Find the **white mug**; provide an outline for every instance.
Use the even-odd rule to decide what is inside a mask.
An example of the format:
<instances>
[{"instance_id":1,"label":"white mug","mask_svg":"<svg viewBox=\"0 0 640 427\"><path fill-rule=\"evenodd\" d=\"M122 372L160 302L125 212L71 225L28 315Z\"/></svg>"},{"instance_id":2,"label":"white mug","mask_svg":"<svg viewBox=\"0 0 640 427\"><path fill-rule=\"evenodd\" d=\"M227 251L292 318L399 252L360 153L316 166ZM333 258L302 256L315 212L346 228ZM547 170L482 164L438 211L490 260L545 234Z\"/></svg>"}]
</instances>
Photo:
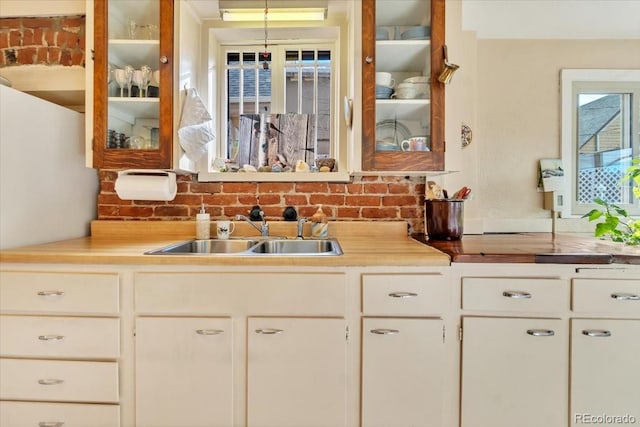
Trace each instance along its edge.
<instances>
[{"instance_id":1,"label":"white mug","mask_svg":"<svg viewBox=\"0 0 640 427\"><path fill-rule=\"evenodd\" d=\"M376 72L376 85L384 86L389 87L394 87L396 81L392 78L392 74L387 72Z\"/></svg>"},{"instance_id":2,"label":"white mug","mask_svg":"<svg viewBox=\"0 0 640 427\"><path fill-rule=\"evenodd\" d=\"M228 239L235 229L235 224L229 220L217 220L216 223L216 227L217 239L220 239L224 240Z\"/></svg>"}]
</instances>

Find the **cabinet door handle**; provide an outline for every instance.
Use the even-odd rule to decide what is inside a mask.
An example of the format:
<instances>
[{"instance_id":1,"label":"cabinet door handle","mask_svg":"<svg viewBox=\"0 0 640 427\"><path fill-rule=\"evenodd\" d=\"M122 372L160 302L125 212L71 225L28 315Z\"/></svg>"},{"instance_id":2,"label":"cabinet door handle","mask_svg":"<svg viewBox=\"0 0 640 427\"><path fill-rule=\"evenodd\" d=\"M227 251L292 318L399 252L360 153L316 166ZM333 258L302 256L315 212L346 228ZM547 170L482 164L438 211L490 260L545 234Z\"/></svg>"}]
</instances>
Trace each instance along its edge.
<instances>
[{"instance_id":1,"label":"cabinet door handle","mask_svg":"<svg viewBox=\"0 0 640 427\"><path fill-rule=\"evenodd\" d=\"M590 337L608 337L612 336L611 331L605 330L597 330L593 329L595 330L584 330L583 329L582 334Z\"/></svg>"},{"instance_id":2,"label":"cabinet door handle","mask_svg":"<svg viewBox=\"0 0 640 427\"><path fill-rule=\"evenodd\" d=\"M38 379L38 384L43 385L56 385L61 384L65 381L61 379L40 379L39 381Z\"/></svg>"},{"instance_id":3,"label":"cabinet door handle","mask_svg":"<svg viewBox=\"0 0 640 427\"><path fill-rule=\"evenodd\" d=\"M64 422L56 421L42 421L38 423L38 426L41 427L60 427L64 426L65 423Z\"/></svg>"},{"instance_id":4,"label":"cabinet door handle","mask_svg":"<svg viewBox=\"0 0 640 427\"><path fill-rule=\"evenodd\" d=\"M42 335L38 336L38 339L44 341L56 341L64 339L64 336L62 335L58 335L53 334L49 335Z\"/></svg>"},{"instance_id":5,"label":"cabinet door handle","mask_svg":"<svg viewBox=\"0 0 640 427\"><path fill-rule=\"evenodd\" d=\"M379 328L377 329L373 329L369 332L376 334L381 335L391 335L398 334L400 331L396 329Z\"/></svg>"},{"instance_id":6,"label":"cabinet door handle","mask_svg":"<svg viewBox=\"0 0 640 427\"><path fill-rule=\"evenodd\" d=\"M368 65L369 64L373 63L373 57L371 56L366 56L365 61Z\"/></svg>"},{"instance_id":7,"label":"cabinet door handle","mask_svg":"<svg viewBox=\"0 0 640 427\"><path fill-rule=\"evenodd\" d=\"M611 298L618 300L636 301L640 301L640 296L635 294L627 293L613 293L612 295L611 293Z\"/></svg>"},{"instance_id":8,"label":"cabinet door handle","mask_svg":"<svg viewBox=\"0 0 640 427\"><path fill-rule=\"evenodd\" d=\"M223 334L224 330L218 329L197 329L195 332L200 335L207 335L207 336Z\"/></svg>"},{"instance_id":9,"label":"cabinet door handle","mask_svg":"<svg viewBox=\"0 0 640 427\"><path fill-rule=\"evenodd\" d=\"M41 291L37 292L38 297L39 296L48 297L60 297L65 295L65 291L51 290L44 290L46 291Z\"/></svg>"},{"instance_id":10,"label":"cabinet door handle","mask_svg":"<svg viewBox=\"0 0 640 427\"><path fill-rule=\"evenodd\" d=\"M527 334L537 337L545 337L554 336L555 334L556 333L552 330L538 329L529 329L528 331L527 329Z\"/></svg>"},{"instance_id":11,"label":"cabinet door handle","mask_svg":"<svg viewBox=\"0 0 640 427\"><path fill-rule=\"evenodd\" d=\"M530 293L522 291L505 291L501 294L505 297L506 297L514 299L530 299L533 297Z\"/></svg>"},{"instance_id":12,"label":"cabinet door handle","mask_svg":"<svg viewBox=\"0 0 640 427\"><path fill-rule=\"evenodd\" d=\"M257 329L254 331L258 334L269 335L275 335L284 332L282 329L270 328L263 328L261 329Z\"/></svg>"},{"instance_id":13,"label":"cabinet door handle","mask_svg":"<svg viewBox=\"0 0 640 427\"><path fill-rule=\"evenodd\" d=\"M167 64L169 61L168 57L164 55L159 58L161 59L159 59L162 64Z\"/></svg>"},{"instance_id":14,"label":"cabinet door handle","mask_svg":"<svg viewBox=\"0 0 640 427\"><path fill-rule=\"evenodd\" d=\"M387 295L393 298L410 298L418 296L418 294L417 293L409 292L403 292L399 291L401 292L392 292Z\"/></svg>"}]
</instances>

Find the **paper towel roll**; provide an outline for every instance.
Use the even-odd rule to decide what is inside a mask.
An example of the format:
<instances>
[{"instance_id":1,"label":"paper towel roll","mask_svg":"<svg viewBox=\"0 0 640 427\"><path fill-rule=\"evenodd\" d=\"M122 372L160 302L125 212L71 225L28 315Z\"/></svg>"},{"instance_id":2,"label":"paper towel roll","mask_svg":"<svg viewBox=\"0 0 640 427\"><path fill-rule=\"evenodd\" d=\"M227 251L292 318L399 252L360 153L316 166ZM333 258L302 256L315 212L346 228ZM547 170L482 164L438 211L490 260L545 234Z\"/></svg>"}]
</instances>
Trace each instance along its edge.
<instances>
[{"instance_id":1,"label":"paper towel roll","mask_svg":"<svg viewBox=\"0 0 640 427\"><path fill-rule=\"evenodd\" d=\"M170 201L174 199L177 193L176 174L173 172L158 170L126 170L124 171L119 171L115 184L115 189L119 199L128 200Z\"/></svg>"}]
</instances>

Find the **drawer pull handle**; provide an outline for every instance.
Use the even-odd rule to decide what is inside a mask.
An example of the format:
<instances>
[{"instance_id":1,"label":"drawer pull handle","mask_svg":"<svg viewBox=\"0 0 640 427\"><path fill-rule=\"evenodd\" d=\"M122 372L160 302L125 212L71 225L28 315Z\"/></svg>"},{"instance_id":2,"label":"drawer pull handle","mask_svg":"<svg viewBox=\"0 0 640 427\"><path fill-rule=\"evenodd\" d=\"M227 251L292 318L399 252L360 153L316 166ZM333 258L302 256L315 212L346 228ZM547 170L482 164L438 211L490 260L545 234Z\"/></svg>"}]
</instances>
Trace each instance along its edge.
<instances>
[{"instance_id":1,"label":"drawer pull handle","mask_svg":"<svg viewBox=\"0 0 640 427\"><path fill-rule=\"evenodd\" d=\"M38 379L38 384L43 385L56 385L61 384L65 381L61 379L40 379L39 381Z\"/></svg>"},{"instance_id":2,"label":"drawer pull handle","mask_svg":"<svg viewBox=\"0 0 640 427\"><path fill-rule=\"evenodd\" d=\"M197 334L202 335L207 335L207 336L223 334L224 330L218 329L197 329L196 332Z\"/></svg>"},{"instance_id":3,"label":"drawer pull handle","mask_svg":"<svg viewBox=\"0 0 640 427\"><path fill-rule=\"evenodd\" d=\"M393 298L408 298L417 297L418 295L417 293L409 292L392 292L387 295Z\"/></svg>"},{"instance_id":4,"label":"drawer pull handle","mask_svg":"<svg viewBox=\"0 0 640 427\"><path fill-rule=\"evenodd\" d=\"M57 335L51 334L53 335L42 335L38 336L38 339L44 341L56 341L64 339L64 336L62 335Z\"/></svg>"},{"instance_id":5,"label":"drawer pull handle","mask_svg":"<svg viewBox=\"0 0 640 427\"><path fill-rule=\"evenodd\" d=\"M376 334L381 335L391 335L398 334L400 331L396 329L392 329L381 328L377 329L373 329L369 332Z\"/></svg>"},{"instance_id":6,"label":"drawer pull handle","mask_svg":"<svg viewBox=\"0 0 640 427\"><path fill-rule=\"evenodd\" d=\"M610 331L606 330L584 330L583 329L582 334L591 337L609 337L612 335Z\"/></svg>"},{"instance_id":7,"label":"drawer pull handle","mask_svg":"<svg viewBox=\"0 0 640 427\"><path fill-rule=\"evenodd\" d=\"M56 421L50 422L42 421L38 423L38 426L41 427L60 427L64 426L65 423L63 422L54 422Z\"/></svg>"},{"instance_id":8,"label":"drawer pull handle","mask_svg":"<svg viewBox=\"0 0 640 427\"><path fill-rule=\"evenodd\" d=\"M612 295L611 293L611 298L618 300L635 301L640 301L640 295L633 294L629 293L613 293Z\"/></svg>"},{"instance_id":9,"label":"drawer pull handle","mask_svg":"<svg viewBox=\"0 0 640 427\"><path fill-rule=\"evenodd\" d=\"M527 334L537 337L545 337L554 336L555 334L556 333L552 330L536 329L529 329L528 331L527 329Z\"/></svg>"},{"instance_id":10,"label":"drawer pull handle","mask_svg":"<svg viewBox=\"0 0 640 427\"><path fill-rule=\"evenodd\" d=\"M505 297L511 298L514 299L531 299L532 297L531 293L520 291L505 291L501 294Z\"/></svg>"},{"instance_id":11,"label":"drawer pull handle","mask_svg":"<svg viewBox=\"0 0 640 427\"><path fill-rule=\"evenodd\" d=\"M275 335L284 332L282 329L270 328L263 328L261 329L257 329L254 331L258 334L267 335Z\"/></svg>"},{"instance_id":12,"label":"drawer pull handle","mask_svg":"<svg viewBox=\"0 0 640 427\"><path fill-rule=\"evenodd\" d=\"M48 297L61 297L65 295L65 291L50 290L46 290L44 291L40 291L36 294L39 296Z\"/></svg>"}]
</instances>

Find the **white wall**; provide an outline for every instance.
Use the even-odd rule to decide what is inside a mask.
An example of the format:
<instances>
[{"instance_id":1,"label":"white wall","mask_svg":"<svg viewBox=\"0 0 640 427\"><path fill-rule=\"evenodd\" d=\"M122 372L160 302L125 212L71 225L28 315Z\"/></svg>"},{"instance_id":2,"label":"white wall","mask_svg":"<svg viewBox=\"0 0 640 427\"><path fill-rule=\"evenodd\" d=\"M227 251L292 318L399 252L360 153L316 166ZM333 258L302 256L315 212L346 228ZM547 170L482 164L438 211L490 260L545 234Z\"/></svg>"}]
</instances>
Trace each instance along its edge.
<instances>
[{"instance_id":1,"label":"white wall","mask_svg":"<svg viewBox=\"0 0 640 427\"><path fill-rule=\"evenodd\" d=\"M96 171L84 167L84 115L7 87L0 85L0 249L79 237L88 235L90 221L96 218L96 201L99 183Z\"/></svg>"}]
</instances>

